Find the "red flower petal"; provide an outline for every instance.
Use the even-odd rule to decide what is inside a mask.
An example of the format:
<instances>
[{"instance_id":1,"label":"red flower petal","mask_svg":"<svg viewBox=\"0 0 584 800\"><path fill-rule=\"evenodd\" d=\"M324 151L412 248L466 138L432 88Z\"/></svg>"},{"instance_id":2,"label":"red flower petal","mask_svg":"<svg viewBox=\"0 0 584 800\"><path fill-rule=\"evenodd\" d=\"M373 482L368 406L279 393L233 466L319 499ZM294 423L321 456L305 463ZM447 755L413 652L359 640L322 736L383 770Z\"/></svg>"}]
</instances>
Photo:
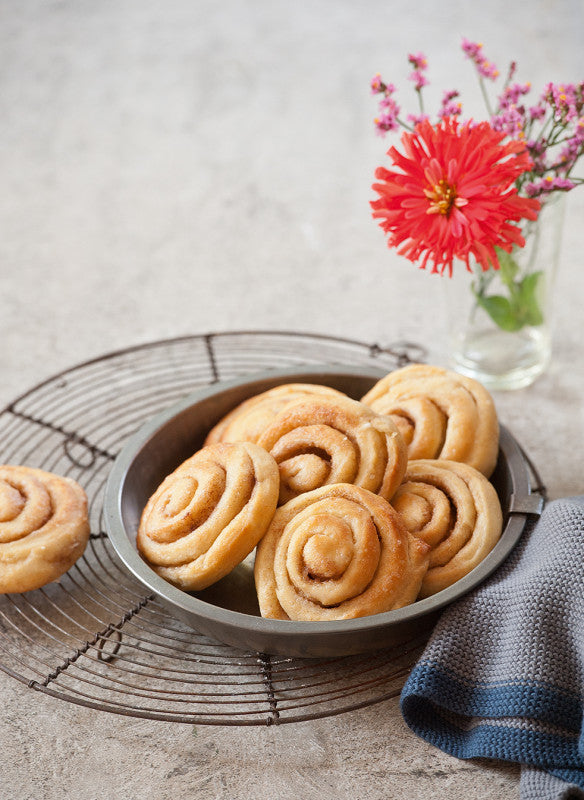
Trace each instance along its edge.
<instances>
[{"instance_id":1,"label":"red flower petal","mask_svg":"<svg viewBox=\"0 0 584 800\"><path fill-rule=\"evenodd\" d=\"M388 236L388 246L399 248L398 252L413 261L421 260L422 269L431 261L433 272L452 272L453 262L457 259L464 261L468 269L471 256L485 269L499 267L495 246L509 251L514 244L523 245L524 241L518 224L524 219L536 219L541 205L536 200L519 197L514 184L517 178L532 165L524 145L515 141L503 142L504 134L496 131L487 122L461 125L455 119L447 118L434 127L426 120L416 126L414 133L402 135L403 154L393 147L388 152L397 171L379 167L374 174L379 181L373 187L380 197L371 202L374 216Z\"/></svg>"}]
</instances>

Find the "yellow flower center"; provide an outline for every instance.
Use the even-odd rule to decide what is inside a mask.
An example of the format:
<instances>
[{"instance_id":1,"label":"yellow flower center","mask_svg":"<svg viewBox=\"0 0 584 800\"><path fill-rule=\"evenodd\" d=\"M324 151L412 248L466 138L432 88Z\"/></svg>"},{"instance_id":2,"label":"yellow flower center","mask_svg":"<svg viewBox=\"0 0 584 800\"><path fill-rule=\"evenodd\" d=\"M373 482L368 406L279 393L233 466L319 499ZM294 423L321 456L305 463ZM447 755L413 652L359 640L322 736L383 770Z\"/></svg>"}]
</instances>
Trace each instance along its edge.
<instances>
[{"instance_id":1,"label":"yellow flower center","mask_svg":"<svg viewBox=\"0 0 584 800\"><path fill-rule=\"evenodd\" d=\"M431 214L440 214L446 216L450 214L453 206L461 207L467 204L467 200L458 196L455 186L449 183L445 179L441 179L438 183L434 184L432 188L424 190L424 193L430 202L426 213Z\"/></svg>"}]
</instances>

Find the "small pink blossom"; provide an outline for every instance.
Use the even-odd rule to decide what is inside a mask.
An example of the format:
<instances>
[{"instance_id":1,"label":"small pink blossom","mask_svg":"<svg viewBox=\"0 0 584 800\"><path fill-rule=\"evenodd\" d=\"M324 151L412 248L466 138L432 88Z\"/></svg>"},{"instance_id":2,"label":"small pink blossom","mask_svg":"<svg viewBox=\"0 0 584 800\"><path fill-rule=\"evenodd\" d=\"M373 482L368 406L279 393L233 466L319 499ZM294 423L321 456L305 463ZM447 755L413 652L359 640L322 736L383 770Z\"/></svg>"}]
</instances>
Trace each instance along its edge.
<instances>
[{"instance_id":1,"label":"small pink blossom","mask_svg":"<svg viewBox=\"0 0 584 800\"><path fill-rule=\"evenodd\" d=\"M480 58L482 58L481 50L483 46L482 43L474 43L463 37L462 44L462 48L465 53L471 60L475 61Z\"/></svg>"},{"instance_id":2,"label":"small pink blossom","mask_svg":"<svg viewBox=\"0 0 584 800\"><path fill-rule=\"evenodd\" d=\"M532 121L539 120L544 118L546 114L546 108L544 104L540 103L539 105L533 106L529 108L529 116Z\"/></svg>"},{"instance_id":3,"label":"small pink blossom","mask_svg":"<svg viewBox=\"0 0 584 800\"><path fill-rule=\"evenodd\" d=\"M549 175L540 181L527 183L524 188L527 196L533 198L544 194L548 194L554 191L568 191L575 188L576 184L568 178L556 177Z\"/></svg>"},{"instance_id":4,"label":"small pink blossom","mask_svg":"<svg viewBox=\"0 0 584 800\"><path fill-rule=\"evenodd\" d=\"M408 61L414 66L415 70L420 71L424 71L427 67L427 60L425 55L421 52L417 54L408 54Z\"/></svg>"},{"instance_id":5,"label":"small pink blossom","mask_svg":"<svg viewBox=\"0 0 584 800\"><path fill-rule=\"evenodd\" d=\"M409 79L414 82L416 90L419 91L425 86L428 85L428 81L424 74L420 70L415 70L409 75Z\"/></svg>"},{"instance_id":6,"label":"small pink blossom","mask_svg":"<svg viewBox=\"0 0 584 800\"><path fill-rule=\"evenodd\" d=\"M521 97L529 93L531 89L531 85L528 83L522 84L516 83L507 87L499 99L499 103L502 108L506 108L517 105L520 101Z\"/></svg>"},{"instance_id":7,"label":"small pink blossom","mask_svg":"<svg viewBox=\"0 0 584 800\"><path fill-rule=\"evenodd\" d=\"M499 72L495 64L486 59L482 52L482 43L471 42L463 37L462 44L463 52L474 62L480 75L487 78L494 80L499 76Z\"/></svg>"},{"instance_id":8,"label":"small pink blossom","mask_svg":"<svg viewBox=\"0 0 584 800\"><path fill-rule=\"evenodd\" d=\"M526 146L533 162L533 171L537 174L541 174L545 173L547 169L546 152L546 144L540 140L542 139L531 139L526 142Z\"/></svg>"},{"instance_id":9,"label":"small pink blossom","mask_svg":"<svg viewBox=\"0 0 584 800\"><path fill-rule=\"evenodd\" d=\"M581 118L575 127L574 134L568 139L563 148L559 151L558 159L554 165L554 168L563 173L569 172L579 158L584 152L584 118Z\"/></svg>"},{"instance_id":10,"label":"small pink blossom","mask_svg":"<svg viewBox=\"0 0 584 800\"><path fill-rule=\"evenodd\" d=\"M382 80L381 76L378 72L371 80L370 86L372 94L383 94L387 96L391 95L396 91L396 87L392 83L387 84Z\"/></svg>"},{"instance_id":11,"label":"small pink blossom","mask_svg":"<svg viewBox=\"0 0 584 800\"><path fill-rule=\"evenodd\" d=\"M450 90L444 92L441 105L439 112L439 117L442 119L453 116L459 116L462 112L462 104L455 99L459 97L459 92L456 90Z\"/></svg>"},{"instance_id":12,"label":"small pink blossom","mask_svg":"<svg viewBox=\"0 0 584 800\"><path fill-rule=\"evenodd\" d=\"M524 117L520 109L515 106L511 106L492 116L491 123L495 129L502 132L515 139L521 138L524 134Z\"/></svg>"},{"instance_id":13,"label":"small pink blossom","mask_svg":"<svg viewBox=\"0 0 584 800\"><path fill-rule=\"evenodd\" d=\"M575 122L581 114L583 107L583 88L582 84L556 84L550 83L546 86L543 98L553 107L555 114L555 119L570 122Z\"/></svg>"},{"instance_id":14,"label":"small pink blossom","mask_svg":"<svg viewBox=\"0 0 584 800\"><path fill-rule=\"evenodd\" d=\"M422 122L430 119L428 114L422 113L417 114L408 114L407 116L408 122L415 126Z\"/></svg>"},{"instance_id":15,"label":"small pink blossom","mask_svg":"<svg viewBox=\"0 0 584 800\"><path fill-rule=\"evenodd\" d=\"M424 86L428 85L428 81L424 73L427 68L427 60L425 55L421 52L417 54L408 54L408 62L415 68L409 75L409 80L413 81L415 85L415 89L419 92Z\"/></svg>"},{"instance_id":16,"label":"small pink blossom","mask_svg":"<svg viewBox=\"0 0 584 800\"><path fill-rule=\"evenodd\" d=\"M385 91L385 86L381 79L379 72L371 79L370 87L371 85L371 90L372 94L376 94Z\"/></svg>"},{"instance_id":17,"label":"small pink blossom","mask_svg":"<svg viewBox=\"0 0 584 800\"><path fill-rule=\"evenodd\" d=\"M375 118L374 123L379 134L384 136L386 132L398 130L400 126L398 119L400 109L396 102L390 97L386 95L380 103L380 109L381 113Z\"/></svg>"},{"instance_id":18,"label":"small pink blossom","mask_svg":"<svg viewBox=\"0 0 584 800\"><path fill-rule=\"evenodd\" d=\"M371 88L372 94L380 94L382 95L379 101L379 115L373 120L378 134L384 136L386 132L398 130L400 126L398 119L400 108L392 96L396 91L395 87L392 83L386 84L378 73L371 80Z\"/></svg>"},{"instance_id":19,"label":"small pink blossom","mask_svg":"<svg viewBox=\"0 0 584 800\"><path fill-rule=\"evenodd\" d=\"M494 80L499 76L499 71L494 63L490 62L485 59L477 63L477 67L480 74L484 77Z\"/></svg>"}]
</instances>

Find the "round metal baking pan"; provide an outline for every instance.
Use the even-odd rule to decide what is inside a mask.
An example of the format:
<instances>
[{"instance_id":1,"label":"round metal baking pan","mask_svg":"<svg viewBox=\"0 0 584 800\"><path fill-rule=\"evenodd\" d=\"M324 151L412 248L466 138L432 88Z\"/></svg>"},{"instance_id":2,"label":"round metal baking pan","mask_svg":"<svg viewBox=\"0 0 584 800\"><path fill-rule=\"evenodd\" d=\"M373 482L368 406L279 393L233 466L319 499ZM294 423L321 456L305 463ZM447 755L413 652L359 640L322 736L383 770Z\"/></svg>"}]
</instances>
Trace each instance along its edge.
<instances>
[{"instance_id":1,"label":"round metal baking pan","mask_svg":"<svg viewBox=\"0 0 584 800\"><path fill-rule=\"evenodd\" d=\"M109 537L120 558L133 575L158 596L169 612L198 631L224 643L249 650L294 657L341 656L371 651L398 644L430 629L443 608L479 585L503 562L521 537L528 514L538 513L540 498L531 494L528 465L517 442L508 430L501 426L499 459L491 480L501 501L504 517L503 535L493 551L469 574L450 587L428 598L401 609L352 620L328 622L302 622L265 619L259 615L253 580L253 555L222 580L203 592L187 593L162 580L142 559L135 547L136 532L144 505L165 476L202 446L207 431L229 411L245 399L282 383L297 382L324 384L340 390L358 400L385 372L323 365L317 367L272 371L233 381L220 382L192 394L148 421L127 443L115 461L107 483L104 506L104 520Z\"/></svg>"}]
</instances>

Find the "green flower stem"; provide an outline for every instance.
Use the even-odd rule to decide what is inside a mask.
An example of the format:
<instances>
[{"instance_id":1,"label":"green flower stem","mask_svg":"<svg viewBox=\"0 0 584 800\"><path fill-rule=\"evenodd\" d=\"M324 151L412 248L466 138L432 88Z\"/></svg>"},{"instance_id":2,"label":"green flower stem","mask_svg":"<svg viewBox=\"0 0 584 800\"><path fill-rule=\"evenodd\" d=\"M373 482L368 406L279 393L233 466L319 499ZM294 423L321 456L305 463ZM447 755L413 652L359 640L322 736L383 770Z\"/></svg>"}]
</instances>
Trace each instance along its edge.
<instances>
[{"instance_id":1,"label":"green flower stem","mask_svg":"<svg viewBox=\"0 0 584 800\"><path fill-rule=\"evenodd\" d=\"M493 113L489 97L486 88L485 83L481 75L479 75L479 84L481 91L489 116L493 116Z\"/></svg>"}]
</instances>

